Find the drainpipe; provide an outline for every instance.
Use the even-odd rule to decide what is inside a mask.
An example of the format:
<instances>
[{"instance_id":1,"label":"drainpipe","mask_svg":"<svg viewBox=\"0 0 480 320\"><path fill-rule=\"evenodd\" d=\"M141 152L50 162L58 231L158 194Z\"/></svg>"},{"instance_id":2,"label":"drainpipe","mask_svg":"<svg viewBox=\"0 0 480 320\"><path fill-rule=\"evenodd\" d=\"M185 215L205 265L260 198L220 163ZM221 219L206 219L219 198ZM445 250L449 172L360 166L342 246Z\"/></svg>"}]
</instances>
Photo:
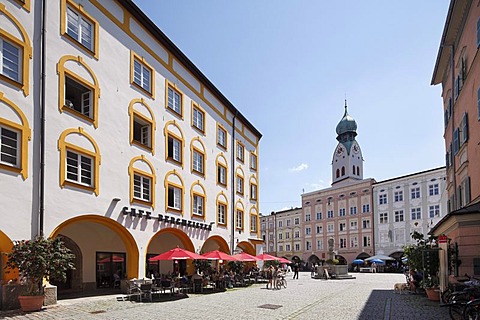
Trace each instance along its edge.
<instances>
[{"instance_id":1,"label":"drainpipe","mask_svg":"<svg viewBox=\"0 0 480 320\"><path fill-rule=\"evenodd\" d=\"M232 120L232 129L231 164L231 245L231 253L234 254L235 244L235 188L236 186L235 181L235 150L236 152L235 145L235 132L236 120L238 113L237 109Z\"/></svg>"},{"instance_id":2,"label":"drainpipe","mask_svg":"<svg viewBox=\"0 0 480 320\"><path fill-rule=\"evenodd\" d=\"M45 66L46 50L45 41L46 31L45 27L46 17L46 0L42 0L41 9L41 63L40 94L40 103L39 103L41 112L40 131L40 150L39 191L39 220L38 235L43 236L44 234L44 221L45 189L45 95L45 80L46 76L45 71Z\"/></svg>"},{"instance_id":3,"label":"drainpipe","mask_svg":"<svg viewBox=\"0 0 480 320\"><path fill-rule=\"evenodd\" d=\"M455 77L454 70L455 72L454 61L454 55L455 49L454 44L450 45L451 49L451 77L452 93L451 97L452 101L451 127L452 137L452 144L454 139L455 124L454 119L456 101L454 97L455 95ZM453 184L454 188L453 192L452 211L457 210L457 194L456 175L455 160L455 156L453 153L451 156L452 160L453 178Z\"/></svg>"}]
</instances>

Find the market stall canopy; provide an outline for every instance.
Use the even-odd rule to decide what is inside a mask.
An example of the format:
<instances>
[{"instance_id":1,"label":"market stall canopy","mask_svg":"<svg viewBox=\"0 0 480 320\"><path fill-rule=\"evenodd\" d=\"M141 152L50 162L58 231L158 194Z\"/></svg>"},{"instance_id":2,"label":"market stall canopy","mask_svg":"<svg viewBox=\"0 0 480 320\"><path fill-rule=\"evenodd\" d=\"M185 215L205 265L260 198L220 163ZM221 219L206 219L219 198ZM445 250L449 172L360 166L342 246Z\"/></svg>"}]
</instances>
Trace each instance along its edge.
<instances>
[{"instance_id":1,"label":"market stall canopy","mask_svg":"<svg viewBox=\"0 0 480 320\"><path fill-rule=\"evenodd\" d=\"M374 255L376 256L372 256L364 260L366 261L370 261L376 259L382 260L385 261L391 261L395 260L394 258L384 255Z\"/></svg>"}]
</instances>

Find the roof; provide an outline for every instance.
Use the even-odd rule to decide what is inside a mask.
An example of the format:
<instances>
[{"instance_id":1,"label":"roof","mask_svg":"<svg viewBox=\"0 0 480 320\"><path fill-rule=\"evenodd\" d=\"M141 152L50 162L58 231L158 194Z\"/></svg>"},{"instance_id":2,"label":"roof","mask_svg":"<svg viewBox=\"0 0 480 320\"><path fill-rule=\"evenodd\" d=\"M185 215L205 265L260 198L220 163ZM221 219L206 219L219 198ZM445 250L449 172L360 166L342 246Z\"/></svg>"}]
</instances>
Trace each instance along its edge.
<instances>
[{"instance_id":1,"label":"roof","mask_svg":"<svg viewBox=\"0 0 480 320\"><path fill-rule=\"evenodd\" d=\"M175 57L182 64L196 77L203 83L205 87L235 115L239 119L260 139L262 135L238 110L192 62L159 28L153 21L149 19L141 9L131 0L117 0L131 15L150 32L161 44L165 46L167 50L171 52Z\"/></svg>"},{"instance_id":2,"label":"roof","mask_svg":"<svg viewBox=\"0 0 480 320\"><path fill-rule=\"evenodd\" d=\"M392 181L407 178L412 177L418 175L424 174L438 170L444 169L445 171L446 167L447 166L443 166L441 167L435 168L409 174L397 177L391 178L385 180L379 181L374 183L375 185Z\"/></svg>"},{"instance_id":3,"label":"roof","mask_svg":"<svg viewBox=\"0 0 480 320\"><path fill-rule=\"evenodd\" d=\"M431 82L431 85L436 85L442 82L444 75L444 71L450 62L451 56L451 47L456 44L458 33L463 31L464 18L464 14L467 13L473 0L451 0L447 15L445 24L439 48L435 65Z\"/></svg>"},{"instance_id":4,"label":"roof","mask_svg":"<svg viewBox=\"0 0 480 320\"><path fill-rule=\"evenodd\" d=\"M475 203L474 203L464 207L451 212L446 215L434 226L433 226L429 232L429 234L431 234L441 225L452 216L459 215L473 214L477 214L480 213L480 201Z\"/></svg>"}]
</instances>

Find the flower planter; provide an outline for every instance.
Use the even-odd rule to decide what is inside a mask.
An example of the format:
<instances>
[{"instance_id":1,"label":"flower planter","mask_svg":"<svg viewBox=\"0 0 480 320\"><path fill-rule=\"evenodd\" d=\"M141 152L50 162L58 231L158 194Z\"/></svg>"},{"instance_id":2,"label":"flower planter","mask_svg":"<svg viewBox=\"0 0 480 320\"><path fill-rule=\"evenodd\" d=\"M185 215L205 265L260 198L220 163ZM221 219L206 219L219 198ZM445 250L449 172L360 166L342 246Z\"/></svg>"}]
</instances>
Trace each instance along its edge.
<instances>
[{"instance_id":1,"label":"flower planter","mask_svg":"<svg viewBox=\"0 0 480 320\"><path fill-rule=\"evenodd\" d=\"M33 311L37 311L42 309L44 300L44 296L42 295L35 295L31 296L19 296L18 298L21 308L22 311L27 312Z\"/></svg>"},{"instance_id":2,"label":"flower planter","mask_svg":"<svg viewBox=\"0 0 480 320\"><path fill-rule=\"evenodd\" d=\"M435 301L439 301L440 299L440 290L437 288L425 288L426 293L429 300Z\"/></svg>"}]
</instances>

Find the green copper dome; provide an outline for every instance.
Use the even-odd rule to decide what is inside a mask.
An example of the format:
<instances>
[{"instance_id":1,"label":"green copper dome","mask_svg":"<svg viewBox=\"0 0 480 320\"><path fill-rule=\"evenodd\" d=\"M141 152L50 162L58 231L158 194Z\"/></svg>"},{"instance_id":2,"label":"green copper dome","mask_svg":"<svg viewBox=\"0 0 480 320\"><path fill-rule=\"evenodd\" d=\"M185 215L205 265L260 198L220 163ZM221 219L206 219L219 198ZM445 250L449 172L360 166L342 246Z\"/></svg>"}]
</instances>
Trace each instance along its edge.
<instances>
[{"instance_id":1,"label":"green copper dome","mask_svg":"<svg viewBox=\"0 0 480 320\"><path fill-rule=\"evenodd\" d=\"M345 112L343 117L338 124L336 128L336 132L339 136L348 132L354 133L356 135L357 124L356 123L354 119L348 114L347 109L347 105L345 105Z\"/></svg>"}]
</instances>

